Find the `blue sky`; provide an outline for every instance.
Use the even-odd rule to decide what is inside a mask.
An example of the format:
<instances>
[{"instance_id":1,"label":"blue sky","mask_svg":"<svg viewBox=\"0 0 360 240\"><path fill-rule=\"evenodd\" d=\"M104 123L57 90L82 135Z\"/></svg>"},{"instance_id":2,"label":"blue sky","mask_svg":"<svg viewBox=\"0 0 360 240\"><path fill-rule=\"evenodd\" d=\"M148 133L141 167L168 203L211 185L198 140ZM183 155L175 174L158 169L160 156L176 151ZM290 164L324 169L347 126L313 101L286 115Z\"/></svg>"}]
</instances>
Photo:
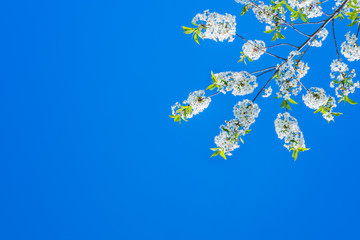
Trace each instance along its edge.
<instances>
[{"instance_id":1,"label":"blue sky","mask_svg":"<svg viewBox=\"0 0 360 240\"><path fill-rule=\"evenodd\" d=\"M169 118L171 104L187 98L189 92L206 88L211 82L210 72L256 70L278 63L268 56L262 56L260 60L247 65L237 63L243 42L238 38L232 43L216 43L210 40L202 41L200 46L183 33L180 25L189 26L194 15L207 9L221 13L230 13L237 16L237 32L251 39L264 39L269 45L270 37L262 33L264 27L250 14L240 17L241 6L232 1L112 1L14 1L0 2L1 47L0 90L0 218L0 239L122 239L126 240L165 239L359 239L359 179L359 106L341 105L338 110L345 114L330 124L302 104L293 107L292 113L298 120L310 151L301 154L295 163L276 135L273 122L278 112L282 112L280 100L259 98L260 115L242 146L226 161L220 158L209 158L220 125L232 118L232 106L243 98L229 94L216 96L208 109L187 123L178 125ZM329 87L329 63L336 57L332 40L329 36L323 48L314 48L305 58L311 68L304 80L305 86L319 86L332 93ZM289 30L285 34L291 43L298 44L305 39ZM285 57L290 48L284 47L273 51ZM344 25L338 25L339 40L346 32ZM353 100L360 102L359 92L351 96ZM258 80L260 86L267 81L266 76ZM359 63L349 65L358 69ZM302 102L299 95L295 100Z\"/></svg>"}]
</instances>

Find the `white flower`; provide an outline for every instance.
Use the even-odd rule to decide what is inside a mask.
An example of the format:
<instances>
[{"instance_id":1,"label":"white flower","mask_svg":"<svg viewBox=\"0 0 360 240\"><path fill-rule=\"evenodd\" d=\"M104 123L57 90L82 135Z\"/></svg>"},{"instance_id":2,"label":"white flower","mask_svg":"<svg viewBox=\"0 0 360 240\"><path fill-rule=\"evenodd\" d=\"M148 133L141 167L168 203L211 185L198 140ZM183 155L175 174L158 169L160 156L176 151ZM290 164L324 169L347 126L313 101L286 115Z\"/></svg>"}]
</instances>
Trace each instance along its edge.
<instances>
[{"instance_id":1,"label":"white flower","mask_svg":"<svg viewBox=\"0 0 360 240\"><path fill-rule=\"evenodd\" d=\"M360 59L360 46L356 43L357 39L356 35L349 32L345 35L346 37L346 41L341 44L341 53L350 61L356 61Z\"/></svg>"},{"instance_id":2,"label":"white flower","mask_svg":"<svg viewBox=\"0 0 360 240\"><path fill-rule=\"evenodd\" d=\"M294 149L296 150L300 148L305 148L305 141L302 133L298 125L298 121L287 112L283 114L279 113L275 121L275 129L277 134L280 139L284 139L285 142L284 147L285 147L289 150Z\"/></svg>"},{"instance_id":3,"label":"white flower","mask_svg":"<svg viewBox=\"0 0 360 240\"><path fill-rule=\"evenodd\" d=\"M242 48L244 55L248 56L251 60L256 60L260 58L262 54L264 54L266 51L265 44L263 41L259 40L251 41L253 40L248 40L242 47Z\"/></svg>"},{"instance_id":4,"label":"white flower","mask_svg":"<svg viewBox=\"0 0 360 240\"><path fill-rule=\"evenodd\" d=\"M207 10L202 14L198 14L193 18L192 22L200 26L204 26L205 32L203 33L203 37L208 39L223 41L227 39L230 42L232 42L236 33L236 23L235 16L226 13L225 15L219 14L215 12L211 13Z\"/></svg>"},{"instance_id":5,"label":"white flower","mask_svg":"<svg viewBox=\"0 0 360 240\"><path fill-rule=\"evenodd\" d=\"M328 96L326 94L324 89L315 87L313 87L309 89L306 95L302 95L304 96L302 98L306 106L312 109L316 109L315 110L322 106L326 104L328 100Z\"/></svg>"},{"instance_id":6,"label":"white flower","mask_svg":"<svg viewBox=\"0 0 360 240\"><path fill-rule=\"evenodd\" d=\"M232 72L228 71L230 72L221 72L217 74L214 74L217 80L217 85L218 85L220 89L219 89L222 93L226 93L228 91L232 91L232 94L236 96L241 96L253 93L255 88L259 85L256 81L256 76L252 75L245 71L237 72Z\"/></svg>"},{"instance_id":7,"label":"white flower","mask_svg":"<svg viewBox=\"0 0 360 240\"><path fill-rule=\"evenodd\" d=\"M264 89L262 97L266 98L270 96L272 93L272 89L270 85L267 89Z\"/></svg>"},{"instance_id":8,"label":"white flower","mask_svg":"<svg viewBox=\"0 0 360 240\"><path fill-rule=\"evenodd\" d=\"M312 46L316 47L320 47L322 46L322 42L326 39L328 35L328 30L327 32L326 28L323 28L314 38L310 43L309 41L309 45Z\"/></svg>"}]
</instances>

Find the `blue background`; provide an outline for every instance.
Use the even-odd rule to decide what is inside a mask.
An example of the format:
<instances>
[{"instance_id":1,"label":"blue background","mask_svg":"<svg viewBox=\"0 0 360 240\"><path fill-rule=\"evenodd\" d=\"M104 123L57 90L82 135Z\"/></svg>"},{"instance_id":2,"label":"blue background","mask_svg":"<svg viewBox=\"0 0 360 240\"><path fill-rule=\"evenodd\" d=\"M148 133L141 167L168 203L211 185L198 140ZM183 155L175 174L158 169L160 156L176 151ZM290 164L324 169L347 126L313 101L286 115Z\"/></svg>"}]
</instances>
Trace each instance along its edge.
<instances>
[{"instance_id":1,"label":"blue background","mask_svg":"<svg viewBox=\"0 0 360 240\"><path fill-rule=\"evenodd\" d=\"M220 125L231 118L233 105L242 98L227 94L214 97L208 109L181 126L168 117L171 105L187 98L189 92L206 88L211 82L210 71L252 71L276 64L277 60L265 55L248 65L237 63L243 42L238 38L232 43L217 43L210 40L202 41L199 47L179 26L189 26L194 15L207 9L221 13L230 13L237 16L237 32L250 39L263 39L270 45L271 36L263 34L264 25L258 23L252 13L239 17L242 7L234 1L92 1L30 1L6 0L0 2L0 24L1 28L0 51L0 239L188 239L360 239L359 176L359 105L341 105L338 109L343 115L330 124L302 104L301 96L294 98L301 104L294 106L292 113L298 120L310 151L301 154L295 163L276 135L273 123L277 113L282 112L280 100L259 98L257 102L262 110L250 134L245 137L245 143L226 161L220 158L209 158ZM330 34L324 47L311 49L305 59L311 68L304 80L305 85L322 87L334 95L333 90L329 88L329 65L336 56ZM299 44L306 39L288 29L285 35L291 43ZM290 48L285 46L270 51L286 57ZM346 31L345 25L337 24L340 44ZM260 86L265 83L270 74L258 79ZM356 101L360 101L360 97L358 93L349 96ZM359 69L358 61L350 66Z\"/></svg>"}]
</instances>

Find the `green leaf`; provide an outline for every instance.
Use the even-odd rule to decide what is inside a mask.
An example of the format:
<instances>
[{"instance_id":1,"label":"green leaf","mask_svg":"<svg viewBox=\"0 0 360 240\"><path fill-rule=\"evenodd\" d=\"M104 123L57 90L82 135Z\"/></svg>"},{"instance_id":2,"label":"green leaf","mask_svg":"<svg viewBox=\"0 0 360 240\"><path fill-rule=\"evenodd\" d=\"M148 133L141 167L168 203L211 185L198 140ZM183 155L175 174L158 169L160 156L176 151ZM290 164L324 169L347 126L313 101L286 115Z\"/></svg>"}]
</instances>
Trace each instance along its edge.
<instances>
[{"instance_id":1,"label":"green leaf","mask_svg":"<svg viewBox=\"0 0 360 240\"><path fill-rule=\"evenodd\" d=\"M240 136L240 140L244 145L244 142L242 138Z\"/></svg>"},{"instance_id":2,"label":"green leaf","mask_svg":"<svg viewBox=\"0 0 360 240\"><path fill-rule=\"evenodd\" d=\"M305 15L301 12L300 11L300 16L303 22L308 22L308 20L306 16L307 15Z\"/></svg>"},{"instance_id":3,"label":"green leaf","mask_svg":"<svg viewBox=\"0 0 360 240\"><path fill-rule=\"evenodd\" d=\"M310 148L298 148L297 151L302 152L310 150Z\"/></svg>"},{"instance_id":4,"label":"green leaf","mask_svg":"<svg viewBox=\"0 0 360 240\"><path fill-rule=\"evenodd\" d=\"M240 60L237 62L241 62L245 60L246 56L247 55L242 55ZM246 63L246 62L245 61L245 63Z\"/></svg>"},{"instance_id":5,"label":"green leaf","mask_svg":"<svg viewBox=\"0 0 360 240\"><path fill-rule=\"evenodd\" d=\"M290 10L292 13L296 13L296 11L292 8L290 6L286 1L285 4L289 11Z\"/></svg>"},{"instance_id":6,"label":"green leaf","mask_svg":"<svg viewBox=\"0 0 360 240\"><path fill-rule=\"evenodd\" d=\"M344 17L340 12L335 18L335 19L338 18L341 20L345 19L344 18Z\"/></svg>"},{"instance_id":7,"label":"green leaf","mask_svg":"<svg viewBox=\"0 0 360 240\"><path fill-rule=\"evenodd\" d=\"M213 72L214 71L211 71L212 79L214 83L217 83L217 81L216 77Z\"/></svg>"},{"instance_id":8,"label":"green leaf","mask_svg":"<svg viewBox=\"0 0 360 240\"><path fill-rule=\"evenodd\" d=\"M283 100L283 102L281 104L281 108L283 108L287 107L288 103L287 100Z\"/></svg>"},{"instance_id":9,"label":"green leaf","mask_svg":"<svg viewBox=\"0 0 360 240\"><path fill-rule=\"evenodd\" d=\"M287 100L286 102L286 108L290 110L292 110Z\"/></svg>"},{"instance_id":10,"label":"green leaf","mask_svg":"<svg viewBox=\"0 0 360 240\"><path fill-rule=\"evenodd\" d=\"M206 90L210 90L211 91L217 87L217 86L214 82L214 84L209 85Z\"/></svg>"},{"instance_id":11,"label":"green leaf","mask_svg":"<svg viewBox=\"0 0 360 240\"><path fill-rule=\"evenodd\" d=\"M350 26L348 27L353 26L358 23L357 22L357 21L355 21L351 23L346 26Z\"/></svg>"},{"instance_id":12,"label":"green leaf","mask_svg":"<svg viewBox=\"0 0 360 240\"><path fill-rule=\"evenodd\" d=\"M295 12L291 14L291 18L292 16L295 20L298 19L299 15L299 12Z\"/></svg>"},{"instance_id":13,"label":"green leaf","mask_svg":"<svg viewBox=\"0 0 360 240\"><path fill-rule=\"evenodd\" d=\"M222 130L228 132L226 133L230 133L229 130L223 127L222 126Z\"/></svg>"},{"instance_id":14,"label":"green leaf","mask_svg":"<svg viewBox=\"0 0 360 240\"><path fill-rule=\"evenodd\" d=\"M344 113L334 113L333 111L332 115L337 116L339 116L343 114Z\"/></svg>"},{"instance_id":15,"label":"green leaf","mask_svg":"<svg viewBox=\"0 0 360 240\"><path fill-rule=\"evenodd\" d=\"M227 159L224 152L222 151L220 151L220 156L224 158L226 160Z\"/></svg>"},{"instance_id":16,"label":"green leaf","mask_svg":"<svg viewBox=\"0 0 360 240\"><path fill-rule=\"evenodd\" d=\"M251 132L251 129L249 129L245 131L245 134L247 134Z\"/></svg>"},{"instance_id":17,"label":"green leaf","mask_svg":"<svg viewBox=\"0 0 360 240\"><path fill-rule=\"evenodd\" d=\"M272 41L275 41L278 37L277 32L276 30L273 36Z\"/></svg>"},{"instance_id":18,"label":"green leaf","mask_svg":"<svg viewBox=\"0 0 360 240\"><path fill-rule=\"evenodd\" d=\"M322 107L321 107L315 111L314 114L315 114L322 110Z\"/></svg>"},{"instance_id":19,"label":"green leaf","mask_svg":"<svg viewBox=\"0 0 360 240\"><path fill-rule=\"evenodd\" d=\"M278 35L280 39L285 39L285 36L284 36L279 32L278 31Z\"/></svg>"},{"instance_id":20,"label":"green leaf","mask_svg":"<svg viewBox=\"0 0 360 240\"><path fill-rule=\"evenodd\" d=\"M221 152L219 151L217 151L211 155L210 158L216 156Z\"/></svg>"},{"instance_id":21,"label":"green leaf","mask_svg":"<svg viewBox=\"0 0 360 240\"><path fill-rule=\"evenodd\" d=\"M283 5L283 1L282 1L271 8L274 10L277 10L279 8Z\"/></svg>"},{"instance_id":22,"label":"green leaf","mask_svg":"<svg viewBox=\"0 0 360 240\"><path fill-rule=\"evenodd\" d=\"M198 39L198 34L194 34L194 39L200 46Z\"/></svg>"},{"instance_id":23,"label":"green leaf","mask_svg":"<svg viewBox=\"0 0 360 240\"><path fill-rule=\"evenodd\" d=\"M358 103L352 100L347 96L345 96L345 102L348 102L353 105L357 104Z\"/></svg>"},{"instance_id":24,"label":"green leaf","mask_svg":"<svg viewBox=\"0 0 360 240\"><path fill-rule=\"evenodd\" d=\"M194 28L191 28L183 26L182 27L184 31L190 30L194 30Z\"/></svg>"},{"instance_id":25,"label":"green leaf","mask_svg":"<svg viewBox=\"0 0 360 240\"><path fill-rule=\"evenodd\" d=\"M191 29L189 30L185 30L184 33L186 34L190 34L194 32L195 31Z\"/></svg>"},{"instance_id":26,"label":"green leaf","mask_svg":"<svg viewBox=\"0 0 360 240\"><path fill-rule=\"evenodd\" d=\"M298 156L298 151L297 150L293 150L293 152L292 156L294 159L294 161L296 161Z\"/></svg>"},{"instance_id":27,"label":"green leaf","mask_svg":"<svg viewBox=\"0 0 360 240\"><path fill-rule=\"evenodd\" d=\"M242 10L241 15L242 16L250 9L245 5Z\"/></svg>"},{"instance_id":28,"label":"green leaf","mask_svg":"<svg viewBox=\"0 0 360 240\"><path fill-rule=\"evenodd\" d=\"M264 31L264 33L271 33L275 30L273 29L269 29L271 30Z\"/></svg>"},{"instance_id":29,"label":"green leaf","mask_svg":"<svg viewBox=\"0 0 360 240\"><path fill-rule=\"evenodd\" d=\"M190 23L194 24L192 25L199 26L193 22Z\"/></svg>"},{"instance_id":30,"label":"green leaf","mask_svg":"<svg viewBox=\"0 0 360 240\"><path fill-rule=\"evenodd\" d=\"M177 116L175 115L169 115L169 117L174 118Z\"/></svg>"},{"instance_id":31,"label":"green leaf","mask_svg":"<svg viewBox=\"0 0 360 240\"><path fill-rule=\"evenodd\" d=\"M175 122L177 122L181 123L181 119L180 115L177 115L174 119Z\"/></svg>"},{"instance_id":32,"label":"green leaf","mask_svg":"<svg viewBox=\"0 0 360 240\"><path fill-rule=\"evenodd\" d=\"M293 98L292 100L290 97L288 101L293 104L299 104L293 100Z\"/></svg>"}]
</instances>

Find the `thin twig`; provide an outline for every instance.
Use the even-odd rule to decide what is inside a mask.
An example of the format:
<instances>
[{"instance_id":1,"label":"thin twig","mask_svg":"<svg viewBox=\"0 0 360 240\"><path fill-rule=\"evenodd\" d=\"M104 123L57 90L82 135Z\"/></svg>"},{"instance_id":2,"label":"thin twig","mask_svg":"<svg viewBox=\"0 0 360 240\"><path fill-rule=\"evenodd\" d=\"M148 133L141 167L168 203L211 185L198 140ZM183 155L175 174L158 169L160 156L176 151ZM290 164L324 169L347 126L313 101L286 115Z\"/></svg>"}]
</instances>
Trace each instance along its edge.
<instances>
[{"instance_id":1,"label":"thin twig","mask_svg":"<svg viewBox=\"0 0 360 240\"><path fill-rule=\"evenodd\" d=\"M252 102L255 102L256 99L259 95L266 87L270 82L276 74L278 71L279 70L275 71L275 72L271 77L262 88L257 94L255 97Z\"/></svg>"},{"instance_id":2,"label":"thin twig","mask_svg":"<svg viewBox=\"0 0 360 240\"><path fill-rule=\"evenodd\" d=\"M295 23L290 24L294 26L297 25L301 25L314 24L318 24L322 23L326 21L326 20L327 19L316 22L309 22Z\"/></svg>"},{"instance_id":3,"label":"thin twig","mask_svg":"<svg viewBox=\"0 0 360 240\"><path fill-rule=\"evenodd\" d=\"M209 98L217 95L221 92L216 92L216 93L209 96L207 97Z\"/></svg>"},{"instance_id":4,"label":"thin twig","mask_svg":"<svg viewBox=\"0 0 360 240\"><path fill-rule=\"evenodd\" d=\"M274 67L271 67L260 70L255 71L250 73L251 74L253 74L265 71L270 70L272 70L276 68L276 66L272 66Z\"/></svg>"},{"instance_id":5,"label":"thin twig","mask_svg":"<svg viewBox=\"0 0 360 240\"><path fill-rule=\"evenodd\" d=\"M298 80L303 87L308 91L309 91L308 88L306 88L304 84L299 80Z\"/></svg>"},{"instance_id":6,"label":"thin twig","mask_svg":"<svg viewBox=\"0 0 360 240\"><path fill-rule=\"evenodd\" d=\"M255 76L258 77L259 77L264 74L270 72L274 70L276 68L272 69L271 69L261 73Z\"/></svg>"},{"instance_id":7,"label":"thin twig","mask_svg":"<svg viewBox=\"0 0 360 240\"><path fill-rule=\"evenodd\" d=\"M271 46L266 47L267 49L269 48L278 47L276 46L286 45L291 46L295 48L299 48L297 46L287 43L278 43L280 44L276 44Z\"/></svg>"},{"instance_id":8,"label":"thin twig","mask_svg":"<svg viewBox=\"0 0 360 240\"><path fill-rule=\"evenodd\" d=\"M330 15L331 17L331 15L324 12L320 7L316 5L317 8L325 15L329 17Z\"/></svg>"}]
</instances>

